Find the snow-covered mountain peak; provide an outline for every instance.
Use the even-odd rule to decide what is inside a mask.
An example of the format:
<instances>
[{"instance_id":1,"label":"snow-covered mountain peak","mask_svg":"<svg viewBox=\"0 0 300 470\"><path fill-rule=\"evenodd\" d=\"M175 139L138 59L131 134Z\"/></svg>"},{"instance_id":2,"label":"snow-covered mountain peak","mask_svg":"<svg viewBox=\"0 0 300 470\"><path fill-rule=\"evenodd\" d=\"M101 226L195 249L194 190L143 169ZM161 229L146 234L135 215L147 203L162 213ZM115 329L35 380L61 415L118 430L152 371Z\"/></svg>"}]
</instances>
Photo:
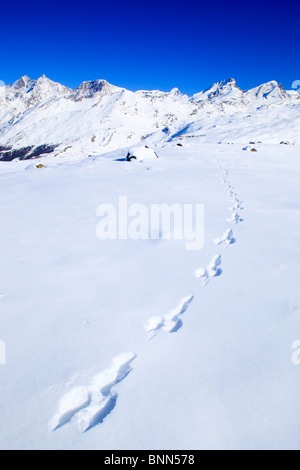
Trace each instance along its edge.
<instances>
[{"instance_id":1,"label":"snow-covered mountain peak","mask_svg":"<svg viewBox=\"0 0 300 470\"><path fill-rule=\"evenodd\" d=\"M211 89L207 91L209 100L210 99L212 99L222 95L227 95L231 93L236 91L241 92L240 88L237 85L237 83L235 79L231 78L230 79L224 80L220 82L215 83L211 88Z\"/></svg>"},{"instance_id":2,"label":"snow-covered mountain peak","mask_svg":"<svg viewBox=\"0 0 300 470\"><path fill-rule=\"evenodd\" d=\"M276 92L277 96L280 95L285 96L285 93L281 85L280 85L275 81L270 81L252 89L248 91L253 94L258 98L267 98L270 96L274 96L274 92Z\"/></svg>"},{"instance_id":3,"label":"snow-covered mountain peak","mask_svg":"<svg viewBox=\"0 0 300 470\"><path fill-rule=\"evenodd\" d=\"M210 88L204 91L204 93L209 93L209 94L218 92L221 90L230 90L234 88L238 88L236 80L232 78L228 78L230 79L223 80L219 82L214 83Z\"/></svg>"},{"instance_id":4,"label":"snow-covered mountain peak","mask_svg":"<svg viewBox=\"0 0 300 470\"><path fill-rule=\"evenodd\" d=\"M31 79L27 76L23 76L18 80L10 87L8 89L6 95L6 99L11 102L15 102L17 100L21 100L22 103L28 105L36 104L47 99L52 98L56 98L65 94L71 91L71 90L58 83L52 81L44 75L36 80Z\"/></svg>"},{"instance_id":5,"label":"snow-covered mountain peak","mask_svg":"<svg viewBox=\"0 0 300 470\"><path fill-rule=\"evenodd\" d=\"M38 78L36 82L42 83L46 82L50 82L54 83L44 74L42 76Z\"/></svg>"},{"instance_id":6,"label":"snow-covered mountain peak","mask_svg":"<svg viewBox=\"0 0 300 470\"><path fill-rule=\"evenodd\" d=\"M30 78L26 75L25 75L15 82L13 84L10 88L12 92L19 92L17 91L23 92L28 90L35 82L35 81Z\"/></svg>"},{"instance_id":7,"label":"snow-covered mountain peak","mask_svg":"<svg viewBox=\"0 0 300 470\"><path fill-rule=\"evenodd\" d=\"M31 87L27 92L32 94L36 100L40 99L42 100L47 99L50 97L56 97L56 98L72 91L72 90L58 83L51 80L44 75L43 75L34 82Z\"/></svg>"},{"instance_id":8,"label":"snow-covered mountain peak","mask_svg":"<svg viewBox=\"0 0 300 470\"><path fill-rule=\"evenodd\" d=\"M179 89L175 87L176 88L174 88L170 91L170 95L177 96L181 96L182 94Z\"/></svg>"},{"instance_id":9,"label":"snow-covered mountain peak","mask_svg":"<svg viewBox=\"0 0 300 470\"><path fill-rule=\"evenodd\" d=\"M50 86L54 87L58 85L61 87L66 88L56 82L53 81L49 79L46 75L42 75L42 76L38 78L35 82L34 86Z\"/></svg>"},{"instance_id":10,"label":"snow-covered mountain peak","mask_svg":"<svg viewBox=\"0 0 300 470\"><path fill-rule=\"evenodd\" d=\"M226 85L229 84L233 86L237 86L237 83L235 79L233 78L228 78L230 79L226 79L220 82L224 87Z\"/></svg>"},{"instance_id":11,"label":"snow-covered mountain peak","mask_svg":"<svg viewBox=\"0 0 300 470\"><path fill-rule=\"evenodd\" d=\"M100 80L86 81L81 83L78 87L72 94L71 99L74 101L81 101L82 99L89 98L87 99L94 98L97 94L106 95L113 94L113 93L121 91L122 89L113 85L112 85L105 80L99 79Z\"/></svg>"},{"instance_id":12,"label":"snow-covered mountain peak","mask_svg":"<svg viewBox=\"0 0 300 470\"><path fill-rule=\"evenodd\" d=\"M236 80L233 78L229 78L216 83L215 86L217 89L222 90L227 89L238 88Z\"/></svg>"},{"instance_id":13,"label":"snow-covered mountain peak","mask_svg":"<svg viewBox=\"0 0 300 470\"><path fill-rule=\"evenodd\" d=\"M204 106L211 105L216 106L216 110L223 112L229 107L229 111L231 111L232 106L238 107L240 106L244 108L247 104L244 94L245 94L237 85L236 79L231 78L229 79L214 83L211 87L203 91L192 96L191 101Z\"/></svg>"}]
</instances>

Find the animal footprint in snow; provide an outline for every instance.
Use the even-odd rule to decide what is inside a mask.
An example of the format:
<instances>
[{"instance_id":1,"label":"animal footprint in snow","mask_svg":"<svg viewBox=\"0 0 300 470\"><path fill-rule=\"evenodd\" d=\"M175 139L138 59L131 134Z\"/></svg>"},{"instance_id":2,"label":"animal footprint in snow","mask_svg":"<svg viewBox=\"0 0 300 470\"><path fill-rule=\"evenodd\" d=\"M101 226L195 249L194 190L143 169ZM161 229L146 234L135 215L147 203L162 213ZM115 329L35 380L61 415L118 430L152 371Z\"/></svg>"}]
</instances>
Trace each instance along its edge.
<instances>
[{"instance_id":1,"label":"animal footprint in snow","mask_svg":"<svg viewBox=\"0 0 300 470\"><path fill-rule=\"evenodd\" d=\"M110 414L115 407L118 399L118 394L111 389L125 379L132 370L130 365L137 356L131 353L118 356L113 359L111 368L104 371L95 376L89 386L79 386L74 388L65 394L60 401L57 412L48 425L53 432L68 423L76 416L81 431L85 432L97 425L103 422L106 417Z\"/></svg>"},{"instance_id":2,"label":"animal footprint in snow","mask_svg":"<svg viewBox=\"0 0 300 470\"><path fill-rule=\"evenodd\" d=\"M209 264L206 268L200 268L195 271L195 276L198 278L202 279L202 281L204 286L208 283L210 278L220 276L222 273L222 269L220 268L222 260L222 259L221 255L216 255Z\"/></svg>"},{"instance_id":3,"label":"animal footprint in snow","mask_svg":"<svg viewBox=\"0 0 300 470\"><path fill-rule=\"evenodd\" d=\"M206 268L200 268L195 271L195 276L200 279L202 279L203 285L205 286L209 281L209 276Z\"/></svg>"},{"instance_id":4,"label":"animal footprint in snow","mask_svg":"<svg viewBox=\"0 0 300 470\"><path fill-rule=\"evenodd\" d=\"M228 218L227 221L232 223L237 224L243 221L243 220L237 212L233 212L232 216L229 220Z\"/></svg>"},{"instance_id":5,"label":"animal footprint in snow","mask_svg":"<svg viewBox=\"0 0 300 470\"><path fill-rule=\"evenodd\" d=\"M244 210L244 207L239 203L235 203L234 206L229 208L229 210L233 212L237 212L239 210Z\"/></svg>"},{"instance_id":6,"label":"animal footprint in snow","mask_svg":"<svg viewBox=\"0 0 300 470\"><path fill-rule=\"evenodd\" d=\"M174 310L169 314L164 315L163 317L159 316L155 316L150 318L147 322L144 328L150 335L150 339L157 335L160 330L163 329L170 333L174 333L178 331L182 327L183 323L180 317L186 312L189 306L195 297L191 295L184 298Z\"/></svg>"},{"instance_id":7,"label":"animal footprint in snow","mask_svg":"<svg viewBox=\"0 0 300 470\"><path fill-rule=\"evenodd\" d=\"M222 238L218 238L214 240L215 244L227 247L228 245L233 244L237 241L236 240L233 236L233 232L232 229L228 229L230 230L226 231Z\"/></svg>"},{"instance_id":8,"label":"animal footprint in snow","mask_svg":"<svg viewBox=\"0 0 300 470\"><path fill-rule=\"evenodd\" d=\"M221 255L215 255L207 268L207 272L210 278L211 277L215 277L219 276L222 272L222 271L219 267L221 264L222 260Z\"/></svg>"},{"instance_id":9,"label":"animal footprint in snow","mask_svg":"<svg viewBox=\"0 0 300 470\"><path fill-rule=\"evenodd\" d=\"M164 325L165 321L163 317L159 316L154 316L147 320L147 321L144 327L145 331L146 331L151 334L152 339L159 331Z\"/></svg>"},{"instance_id":10,"label":"animal footprint in snow","mask_svg":"<svg viewBox=\"0 0 300 470\"><path fill-rule=\"evenodd\" d=\"M243 201L242 201L237 198L236 199L235 197L234 202L238 209L242 210L244 209L243 205Z\"/></svg>"},{"instance_id":11,"label":"animal footprint in snow","mask_svg":"<svg viewBox=\"0 0 300 470\"><path fill-rule=\"evenodd\" d=\"M181 318L180 318L187 310L194 298L195 297L191 295L183 299L175 309L169 314L165 315L164 320L164 329L170 333L172 333L176 332L181 328L183 324Z\"/></svg>"}]
</instances>

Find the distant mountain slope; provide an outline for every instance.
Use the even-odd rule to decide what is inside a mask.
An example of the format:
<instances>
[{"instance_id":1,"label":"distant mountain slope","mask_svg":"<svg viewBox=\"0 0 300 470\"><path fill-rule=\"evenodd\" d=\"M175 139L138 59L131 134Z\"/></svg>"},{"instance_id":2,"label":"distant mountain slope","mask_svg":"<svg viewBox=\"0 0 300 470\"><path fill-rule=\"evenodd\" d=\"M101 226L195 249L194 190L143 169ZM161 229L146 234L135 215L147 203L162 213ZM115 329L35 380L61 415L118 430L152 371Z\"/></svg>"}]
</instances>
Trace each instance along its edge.
<instances>
[{"instance_id":1,"label":"distant mountain slope","mask_svg":"<svg viewBox=\"0 0 300 470\"><path fill-rule=\"evenodd\" d=\"M26 159L34 158L53 151L55 156L68 152L77 152L89 155L97 154L118 148L130 146L144 139L150 142L159 142L172 139L185 139L197 136L208 142L240 141L245 144L250 139L257 139L272 143L278 143L282 140L288 140L292 143L300 143L300 95L295 91L286 91L275 80L248 91L240 90L234 78L216 83L209 89L188 97L175 88L171 92L149 91L132 92L112 85L104 80L98 80L82 83L75 91L52 81L43 75L36 81L24 76L11 86L0 87L0 160L10 161L16 158Z\"/></svg>"}]
</instances>

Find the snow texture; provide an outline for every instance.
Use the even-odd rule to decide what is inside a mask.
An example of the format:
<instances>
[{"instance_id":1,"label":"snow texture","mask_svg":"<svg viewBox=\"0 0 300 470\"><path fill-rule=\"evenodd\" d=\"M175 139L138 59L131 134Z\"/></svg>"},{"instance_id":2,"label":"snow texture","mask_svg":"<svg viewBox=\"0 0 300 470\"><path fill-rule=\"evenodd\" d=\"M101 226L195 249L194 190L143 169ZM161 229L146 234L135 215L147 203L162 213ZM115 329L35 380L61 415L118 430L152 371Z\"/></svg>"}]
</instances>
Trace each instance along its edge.
<instances>
[{"instance_id":1,"label":"snow texture","mask_svg":"<svg viewBox=\"0 0 300 470\"><path fill-rule=\"evenodd\" d=\"M30 162L21 158L0 162L0 246L0 340L6 351L6 364L0 364L0 449L299 449L300 370L291 357L298 357L294 347L299 339L300 299L300 260L299 93L285 91L275 81L245 92L231 78L189 98L175 89L168 93L153 91L130 92L102 81L86 82L73 91L42 77L36 81L25 77L0 92L0 154L30 147L26 155L44 145L59 145L51 152ZM120 195L127 196L129 204L205 204L205 244L201 251L186 251L185 240L99 240L96 235L98 204L118 204ZM160 158L139 158L136 164L126 161L127 152L146 146ZM242 151L249 145L258 152Z\"/></svg>"}]
</instances>

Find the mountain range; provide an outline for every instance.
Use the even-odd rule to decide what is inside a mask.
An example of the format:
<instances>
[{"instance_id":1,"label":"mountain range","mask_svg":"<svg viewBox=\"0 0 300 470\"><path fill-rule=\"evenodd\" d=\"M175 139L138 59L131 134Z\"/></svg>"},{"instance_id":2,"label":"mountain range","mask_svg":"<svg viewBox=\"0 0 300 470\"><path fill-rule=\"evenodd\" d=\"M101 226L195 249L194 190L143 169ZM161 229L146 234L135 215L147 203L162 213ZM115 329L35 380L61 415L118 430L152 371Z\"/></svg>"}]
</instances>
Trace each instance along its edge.
<instances>
[{"instance_id":1,"label":"mountain range","mask_svg":"<svg viewBox=\"0 0 300 470\"><path fill-rule=\"evenodd\" d=\"M133 92L110 84L104 80L86 81L74 90L52 81L44 75L36 81L24 76L10 86L0 87L0 161L37 158L47 154L62 156L67 154L96 155L120 148L127 148L142 141L153 144L171 141L189 142L189 139L196 137L204 142L221 143L236 143L247 144L249 140L277 144L283 141L295 144L300 143L300 94L296 91L287 91L274 80L247 91L241 90L233 78L216 83L206 90L189 97L175 88L169 92L153 91L141 91Z\"/></svg>"}]
</instances>

